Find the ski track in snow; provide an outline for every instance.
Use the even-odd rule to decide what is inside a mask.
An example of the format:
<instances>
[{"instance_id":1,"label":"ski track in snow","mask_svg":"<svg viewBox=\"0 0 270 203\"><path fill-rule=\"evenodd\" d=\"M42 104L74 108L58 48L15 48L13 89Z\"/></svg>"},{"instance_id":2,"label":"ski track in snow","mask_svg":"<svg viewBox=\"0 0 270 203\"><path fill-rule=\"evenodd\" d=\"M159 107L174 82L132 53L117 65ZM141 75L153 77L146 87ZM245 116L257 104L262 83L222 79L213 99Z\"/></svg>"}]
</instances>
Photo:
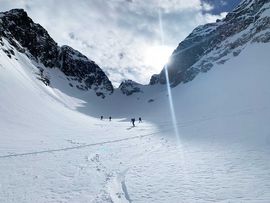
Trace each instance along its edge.
<instances>
[{"instance_id":1,"label":"ski track in snow","mask_svg":"<svg viewBox=\"0 0 270 203\"><path fill-rule=\"evenodd\" d=\"M47 150L31 152L14 154L6 155L1 155L0 158L1 159L5 158L18 157L32 155L36 155L45 153L49 153L65 151L78 149L90 147L95 146L104 145L108 144L121 142L130 140L142 138L151 136L162 133L163 132L167 132L172 131L172 128L169 129L151 133L149 134L141 135L125 138L114 140L106 141L97 143L78 145L80 146L68 147L64 148Z\"/></svg>"},{"instance_id":2,"label":"ski track in snow","mask_svg":"<svg viewBox=\"0 0 270 203\"><path fill-rule=\"evenodd\" d=\"M124 172L116 174L112 179L112 180L109 181L107 185L108 189L108 192L113 202L118 203L118 202L129 203L131 202L131 200L128 193L125 183L125 174L127 170L124 171Z\"/></svg>"}]
</instances>

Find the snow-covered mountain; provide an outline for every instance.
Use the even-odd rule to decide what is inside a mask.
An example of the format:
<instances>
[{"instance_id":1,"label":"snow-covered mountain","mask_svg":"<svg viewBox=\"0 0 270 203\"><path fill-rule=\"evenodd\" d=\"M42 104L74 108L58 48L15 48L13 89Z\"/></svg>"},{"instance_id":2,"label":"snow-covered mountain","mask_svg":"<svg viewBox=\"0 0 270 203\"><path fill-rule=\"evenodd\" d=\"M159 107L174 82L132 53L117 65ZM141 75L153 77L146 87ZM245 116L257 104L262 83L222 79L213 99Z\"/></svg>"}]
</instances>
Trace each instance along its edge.
<instances>
[{"instance_id":1,"label":"snow-covered mountain","mask_svg":"<svg viewBox=\"0 0 270 203\"><path fill-rule=\"evenodd\" d=\"M214 25L224 26L233 20L234 26L224 30L225 34L244 25L240 19L246 19L249 14L261 13L257 20L240 32L229 36L219 43L220 48L214 48L200 57L197 63L207 59L214 66L205 74L199 74L191 81L171 88L172 101L164 85L159 83L159 74L152 78L153 85L140 85L132 81L126 81L110 95L112 88L106 88L106 82L97 80L91 85L91 89L98 87L96 91L77 90L86 88L88 75L91 81L90 64L97 68L92 62L70 47L59 48L39 25L30 23L30 27L23 26L24 18L16 18L18 14L26 15L21 9L0 14L0 136L0 202L17 203L42 202L59 203L82 203L86 202L101 203L138 203L153 202L157 203L234 202L270 202L270 126L270 79L269 56L270 50L269 35L270 29L268 21L270 14L269 1L252 1L246 0L222 21ZM136 127L132 127L129 121L133 117L142 117L143 123L136 122ZM229 49L235 41L241 40L252 37L242 45ZM103 84L106 91L102 91L106 97L102 99L96 96ZM175 120L171 117L172 103L174 106ZM228 54L219 58L225 50L229 50ZM36 32L26 34L28 28ZM236 50L241 50L241 54L233 54ZM85 68L77 71L77 65ZM225 64L218 61L228 59ZM190 40L188 48L193 44ZM207 25L199 29L204 30ZM35 44L37 48L29 46ZM175 134L175 127L179 133ZM102 114L104 119L100 120Z\"/></svg>"},{"instance_id":2,"label":"snow-covered mountain","mask_svg":"<svg viewBox=\"0 0 270 203\"><path fill-rule=\"evenodd\" d=\"M199 73L209 71L215 64L222 64L234 57L237 57L249 43L270 43L270 15L269 17L270 9L270 0L244 0L231 12L222 20L217 20L217 22L204 25L198 27L183 41L179 44L170 57L170 61L167 65L171 86L175 86L179 84L188 82L194 79ZM164 68L159 75L153 75L149 84L154 84L159 83L164 84L166 83L165 70Z\"/></svg>"},{"instance_id":3,"label":"snow-covered mountain","mask_svg":"<svg viewBox=\"0 0 270 203\"><path fill-rule=\"evenodd\" d=\"M25 11L21 9L14 9L7 12L0 13L0 37L1 47L10 58L14 58L14 49L24 54L34 61L41 71L41 78L48 86L51 75L50 77L50 70L57 67L65 76L69 82L66 85L83 90L93 89L99 97L100 96L105 97L105 94L113 92L113 87L109 79L101 69L95 62L90 60L84 55L68 46L59 47L55 41L54 41L43 27L35 23L30 19ZM3 40L5 40L11 45L10 49L3 48L4 44Z\"/></svg>"}]
</instances>

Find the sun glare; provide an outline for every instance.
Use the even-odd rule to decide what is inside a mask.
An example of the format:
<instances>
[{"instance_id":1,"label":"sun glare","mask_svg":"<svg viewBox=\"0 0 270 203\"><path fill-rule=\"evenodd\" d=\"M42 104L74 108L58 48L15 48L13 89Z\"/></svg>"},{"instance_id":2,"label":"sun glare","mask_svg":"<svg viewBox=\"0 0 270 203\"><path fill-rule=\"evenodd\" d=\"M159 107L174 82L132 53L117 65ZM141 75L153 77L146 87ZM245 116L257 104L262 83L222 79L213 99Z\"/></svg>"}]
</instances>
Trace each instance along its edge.
<instances>
[{"instance_id":1,"label":"sun glare","mask_svg":"<svg viewBox=\"0 0 270 203\"><path fill-rule=\"evenodd\" d=\"M172 53L173 49L172 47L159 45L155 45L146 49L144 55L144 60L145 64L152 67L157 70L161 70L165 64L169 61L169 58Z\"/></svg>"}]
</instances>

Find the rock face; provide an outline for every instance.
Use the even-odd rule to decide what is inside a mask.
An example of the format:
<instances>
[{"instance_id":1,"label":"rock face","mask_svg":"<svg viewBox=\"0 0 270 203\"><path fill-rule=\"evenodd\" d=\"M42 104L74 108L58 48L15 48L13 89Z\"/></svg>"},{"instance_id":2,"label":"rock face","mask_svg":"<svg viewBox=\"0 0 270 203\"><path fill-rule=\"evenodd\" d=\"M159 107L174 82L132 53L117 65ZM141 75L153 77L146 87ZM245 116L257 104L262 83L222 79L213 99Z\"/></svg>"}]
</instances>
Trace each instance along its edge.
<instances>
[{"instance_id":1,"label":"rock face","mask_svg":"<svg viewBox=\"0 0 270 203\"><path fill-rule=\"evenodd\" d=\"M105 90L106 91L113 92L113 87L111 83L105 74L102 70L95 62L90 60L79 52L68 46L62 46L59 53L60 69L66 76L68 76L82 84L81 89L87 90L88 89L94 89L99 97L100 95L104 96L104 94L100 94Z\"/></svg>"},{"instance_id":2,"label":"rock face","mask_svg":"<svg viewBox=\"0 0 270 203\"><path fill-rule=\"evenodd\" d=\"M113 93L113 87L109 79L98 65L79 52L67 46L59 47L56 42L52 39L48 33L41 25L34 23L24 10L20 9L14 9L7 12L0 13L0 39L3 37L20 52L25 54L31 59L43 64L47 68L59 68L65 75L73 80L75 80L81 84L79 89L87 90L92 89L96 92L98 96L104 96L104 93Z\"/></svg>"},{"instance_id":3,"label":"rock face","mask_svg":"<svg viewBox=\"0 0 270 203\"><path fill-rule=\"evenodd\" d=\"M197 27L185 40L180 43L171 56L170 61L167 65L167 68L171 86L173 87L181 83L185 83L192 80L201 72L206 72L212 68L216 64L222 64L231 58L239 55L247 43L265 43L270 42L270 0L244 0L231 12L222 20L218 20L216 23L212 23ZM152 76L150 83L151 85L159 83L164 84L166 83L165 72L165 66L160 74Z\"/></svg>"},{"instance_id":4,"label":"rock face","mask_svg":"<svg viewBox=\"0 0 270 203\"><path fill-rule=\"evenodd\" d=\"M150 83L148 84L153 85L159 83L159 80L160 78L158 74L154 74L154 76L153 74L150 80Z\"/></svg>"},{"instance_id":5,"label":"rock face","mask_svg":"<svg viewBox=\"0 0 270 203\"><path fill-rule=\"evenodd\" d=\"M128 96L133 94L136 93L142 92L141 88L139 87L142 86L142 85L131 80L126 80L124 81L120 84L119 88L123 94L127 95Z\"/></svg>"},{"instance_id":6,"label":"rock face","mask_svg":"<svg viewBox=\"0 0 270 203\"><path fill-rule=\"evenodd\" d=\"M46 66L49 67L53 67L57 63L57 59L59 48L56 43L49 35L45 29L38 24L36 24L28 17L26 12L21 9L14 9L0 14L0 35L6 38L9 42L11 44L16 47L19 51L24 52L28 51L36 60L38 60Z\"/></svg>"}]
</instances>

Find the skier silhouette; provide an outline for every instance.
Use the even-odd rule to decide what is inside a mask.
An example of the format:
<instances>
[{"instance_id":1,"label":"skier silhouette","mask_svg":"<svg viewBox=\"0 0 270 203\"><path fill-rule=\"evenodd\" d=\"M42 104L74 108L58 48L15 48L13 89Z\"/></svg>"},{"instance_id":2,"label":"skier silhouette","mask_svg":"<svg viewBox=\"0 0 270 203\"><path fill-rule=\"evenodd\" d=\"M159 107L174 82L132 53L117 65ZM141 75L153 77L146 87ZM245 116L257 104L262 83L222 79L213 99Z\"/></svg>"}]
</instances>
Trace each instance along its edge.
<instances>
[{"instance_id":1,"label":"skier silhouette","mask_svg":"<svg viewBox=\"0 0 270 203\"><path fill-rule=\"evenodd\" d=\"M139 123L143 122L142 121L141 117L139 117Z\"/></svg>"},{"instance_id":2,"label":"skier silhouette","mask_svg":"<svg viewBox=\"0 0 270 203\"><path fill-rule=\"evenodd\" d=\"M133 118L132 117L131 122L134 128L135 126L135 118Z\"/></svg>"},{"instance_id":3,"label":"skier silhouette","mask_svg":"<svg viewBox=\"0 0 270 203\"><path fill-rule=\"evenodd\" d=\"M101 115L100 120L103 120L103 116L102 117Z\"/></svg>"},{"instance_id":4,"label":"skier silhouette","mask_svg":"<svg viewBox=\"0 0 270 203\"><path fill-rule=\"evenodd\" d=\"M109 121L111 121L111 115L109 118Z\"/></svg>"}]
</instances>

